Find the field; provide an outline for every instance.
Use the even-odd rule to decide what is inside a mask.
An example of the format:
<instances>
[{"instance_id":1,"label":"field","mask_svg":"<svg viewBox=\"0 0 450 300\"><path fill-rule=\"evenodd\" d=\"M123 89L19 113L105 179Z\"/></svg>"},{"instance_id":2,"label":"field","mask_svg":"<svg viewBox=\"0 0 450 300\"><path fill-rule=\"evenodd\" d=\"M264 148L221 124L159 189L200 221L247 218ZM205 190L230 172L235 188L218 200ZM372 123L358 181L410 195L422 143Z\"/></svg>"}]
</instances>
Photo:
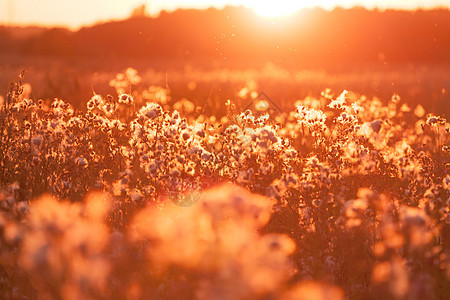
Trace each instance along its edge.
<instances>
[{"instance_id":1,"label":"field","mask_svg":"<svg viewBox=\"0 0 450 300\"><path fill-rule=\"evenodd\" d=\"M393 94L399 94L410 107L420 104L429 112L448 116L450 112L450 64L401 64L352 66L350 65L333 69L319 68L303 69L282 67L270 62L258 67L229 67L220 65L216 67L205 67L181 62L142 60L111 60L113 61L76 59L71 60L38 56L27 58L10 57L0 58L0 81L5 83L0 87L0 95L7 95L8 83L13 82L21 71L25 71L25 82L31 85L30 97L34 99L48 99L61 98L73 105L77 110L84 110L86 101L95 93L106 95L115 93L115 89L108 84L118 73L122 73L130 66L138 70L143 84L133 87L133 92L141 92L151 86L170 88L170 97L175 102L184 97L201 106L206 106L204 112L209 115L217 115L219 107L207 106L213 104L220 104L221 115L225 112L224 100L231 99L239 102L245 107L250 101L241 101L238 95L242 88L249 87L258 92L263 92L287 112L294 109L296 101L310 96L317 97L324 89L329 88L336 92L347 89L370 98L376 97L386 104ZM127 92L131 92L131 87L127 87Z\"/></svg>"},{"instance_id":2,"label":"field","mask_svg":"<svg viewBox=\"0 0 450 300\"><path fill-rule=\"evenodd\" d=\"M56 50L73 51L84 36L103 36L104 27L166 22L164 18L217 14L228 11L177 12L154 19L131 19L119 24L107 24L70 33L55 31L22 42L0 39L11 51L0 56L0 299L389 299L450 299L450 121L450 65L448 54L435 44L425 60L415 46L405 56L413 60L403 62L400 48L386 46L386 57L399 53L396 61L385 61L384 53L371 62L371 51L338 52L343 61L326 67L304 68L284 62L228 63L205 55L185 61L184 54L165 59L129 56L104 58L51 52ZM353 11L315 12L325 19L350 14L380 18L419 18L406 13ZM434 18L443 24L448 10L418 13L425 23ZM53 43L52 33L68 43ZM312 55L316 49L311 45L303 54ZM438 41L442 45L450 44L448 37ZM40 40L50 45L48 49L40 47ZM355 52L361 61L351 63ZM29 48L37 53L18 53ZM240 55L230 47L227 54ZM126 51L146 52L132 47ZM436 33L446 32L443 25Z\"/></svg>"},{"instance_id":3,"label":"field","mask_svg":"<svg viewBox=\"0 0 450 300\"><path fill-rule=\"evenodd\" d=\"M335 94L328 88L319 95L296 101L296 109L286 113L249 86L243 86L234 100L224 100L225 112L222 116L204 115L204 108L185 98L174 102L167 87L148 86L134 69L129 68L113 77L109 85L117 91L111 96L93 95L81 112L62 100L34 102L28 95L29 87L19 78L3 99L1 110L1 251L1 289L5 298L146 298L252 299L257 298L309 299L370 298L414 299L448 297L450 272L449 123L441 116L427 113L421 105L411 106L396 94L386 102L345 91ZM238 111L238 101L254 103L243 111Z\"/></svg>"}]
</instances>

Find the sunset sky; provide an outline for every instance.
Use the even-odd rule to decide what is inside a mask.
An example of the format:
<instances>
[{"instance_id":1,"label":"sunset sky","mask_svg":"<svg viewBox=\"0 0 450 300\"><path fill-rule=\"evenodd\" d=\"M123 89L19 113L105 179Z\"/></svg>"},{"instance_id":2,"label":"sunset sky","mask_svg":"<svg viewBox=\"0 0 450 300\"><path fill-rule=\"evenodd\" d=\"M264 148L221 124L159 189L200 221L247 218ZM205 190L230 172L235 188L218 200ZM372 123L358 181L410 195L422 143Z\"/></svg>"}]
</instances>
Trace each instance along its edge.
<instances>
[{"instance_id":1,"label":"sunset sky","mask_svg":"<svg viewBox=\"0 0 450 300\"><path fill-rule=\"evenodd\" d=\"M258 13L265 16L282 15L304 7L320 6L329 9L337 5L342 7L363 6L370 8L399 8L414 9L418 7L426 8L450 6L450 0L383 0L379 1L371 0L347 0L343 1L333 0L303 0L298 1L286 0L267 1L255 0L247 0L241 1L231 0L109 0L38 0L0 0L0 24L15 25L38 25L52 26L59 25L75 28L85 25L90 25L99 21L124 18L130 15L133 8L145 3L150 13L155 15L162 10L170 11L179 8L204 8L212 6L220 8L226 5L243 5L254 9Z\"/></svg>"}]
</instances>

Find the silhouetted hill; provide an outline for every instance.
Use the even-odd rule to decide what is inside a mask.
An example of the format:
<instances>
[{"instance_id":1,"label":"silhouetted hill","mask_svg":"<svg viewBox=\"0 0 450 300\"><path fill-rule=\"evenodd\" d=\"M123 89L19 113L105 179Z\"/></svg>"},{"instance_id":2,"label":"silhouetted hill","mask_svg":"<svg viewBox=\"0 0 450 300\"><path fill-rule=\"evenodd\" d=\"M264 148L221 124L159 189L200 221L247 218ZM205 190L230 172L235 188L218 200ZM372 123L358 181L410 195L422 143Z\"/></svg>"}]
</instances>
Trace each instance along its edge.
<instances>
[{"instance_id":1,"label":"silhouetted hill","mask_svg":"<svg viewBox=\"0 0 450 300\"><path fill-rule=\"evenodd\" d=\"M0 28L0 51L4 52L13 51L21 55L43 55L113 59L128 58L137 59L168 60L175 59L193 63L198 62L208 62L222 65L237 66L256 65L270 61L286 66L305 67L330 67L351 64L356 65L394 63L450 63L450 11L446 9L417 11L370 11L362 8L325 10L319 9L302 10L289 17L275 21L257 16L251 10L240 7L227 7L222 10L213 9L201 10L179 10L169 13L163 12L156 18L138 17L83 28L76 32L58 28L44 30L24 39L16 39L6 28Z\"/></svg>"},{"instance_id":2,"label":"silhouetted hill","mask_svg":"<svg viewBox=\"0 0 450 300\"><path fill-rule=\"evenodd\" d=\"M0 31L6 33L11 38L15 40L25 40L29 38L37 36L47 30L45 29L47 28L36 26L28 26L24 27L18 26L0 26Z\"/></svg>"}]
</instances>

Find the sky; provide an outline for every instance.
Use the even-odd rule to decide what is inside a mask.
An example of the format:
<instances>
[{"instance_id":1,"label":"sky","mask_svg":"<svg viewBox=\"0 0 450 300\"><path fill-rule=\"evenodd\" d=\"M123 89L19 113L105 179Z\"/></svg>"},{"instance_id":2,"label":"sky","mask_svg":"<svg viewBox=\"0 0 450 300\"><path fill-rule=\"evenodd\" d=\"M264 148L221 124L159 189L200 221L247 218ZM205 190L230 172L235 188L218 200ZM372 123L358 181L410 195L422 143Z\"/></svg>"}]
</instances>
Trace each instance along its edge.
<instances>
[{"instance_id":1,"label":"sky","mask_svg":"<svg viewBox=\"0 0 450 300\"><path fill-rule=\"evenodd\" d=\"M246 0L240 1L232 0L114 0L0 0L0 24L7 25L33 25L56 26L66 26L73 29L103 21L127 18L134 8L140 5L145 4L151 14L156 15L162 10L172 11L178 8L206 8L212 6L219 8L229 5L242 5L252 8L261 15L282 14L304 7L320 6L326 9L330 9L337 5L341 7L364 6L370 9L377 7L381 9L392 8L398 8L413 9L417 8L450 7L450 0L345 0L341 1L335 0Z\"/></svg>"}]
</instances>

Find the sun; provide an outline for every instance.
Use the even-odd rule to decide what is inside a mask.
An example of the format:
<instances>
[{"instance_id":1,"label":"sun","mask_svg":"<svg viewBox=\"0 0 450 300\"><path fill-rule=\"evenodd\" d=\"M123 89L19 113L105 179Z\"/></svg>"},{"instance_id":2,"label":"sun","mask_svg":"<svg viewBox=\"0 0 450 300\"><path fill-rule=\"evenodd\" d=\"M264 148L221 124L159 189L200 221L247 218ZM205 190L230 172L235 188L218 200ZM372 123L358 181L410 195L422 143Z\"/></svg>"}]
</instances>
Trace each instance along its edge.
<instances>
[{"instance_id":1,"label":"sun","mask_svg":"<svg viewBox=\"0 0 450 300\"><path fill-rule=\"evenodd\" d=\"M287 16L295 12L303 7L302 3L297 1L287 0L267 0L263 1L252 1L251 6L254 11L259 15L265 17L271 18L275 18Z\"/></svg>"}]
</instances>

